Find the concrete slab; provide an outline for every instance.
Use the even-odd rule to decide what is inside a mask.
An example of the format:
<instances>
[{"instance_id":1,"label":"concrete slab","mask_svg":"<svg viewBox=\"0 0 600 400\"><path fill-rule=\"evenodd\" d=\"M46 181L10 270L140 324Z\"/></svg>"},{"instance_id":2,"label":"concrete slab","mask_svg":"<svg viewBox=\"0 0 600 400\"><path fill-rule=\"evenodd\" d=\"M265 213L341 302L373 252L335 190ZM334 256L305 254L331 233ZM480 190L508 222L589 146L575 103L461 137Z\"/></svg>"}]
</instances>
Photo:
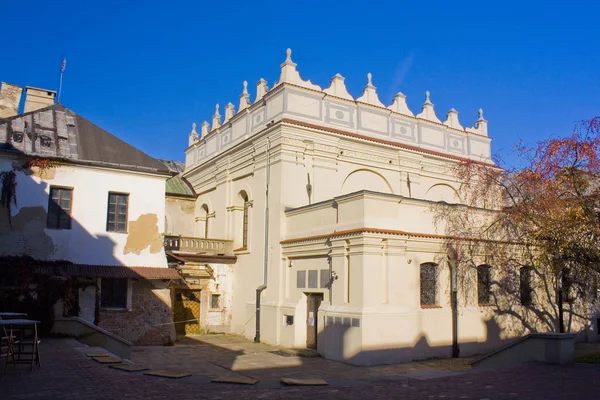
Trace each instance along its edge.
<instances>
[{"instance_id":1,"label":"concrete slab","mask_svg":"<svg viewBox=\"0 0 600 400\"><path fill-rule=\"evenodd\" d=\"M148 375L152 376L163 377L174 379L178 379L190 376L192 375L190 373L176 372L164 370L153 370L155 371L150 371L144 372L144 375Z\"/></svg>"},{"instance_id":2,"label":"concrete slab","mask_svg":"<svg viewBox=\"0 0 600 400\"><path fill-rule=\"evenodd\" d=\"M89 357L107 357L111 356L111 354L104 352L93 352L85 354L87 355L85 356Z\"/></svg>"},{"instance_id":3,"label":"concrete slab","mask_svg":"<svg viewBox=\"0 0 600 400\"><path fill-rule=\"evenodd\" d=\"M148 370L148 368L136 365L130 364L112 364L114 365L109 365L109 368L112 368L124 371L131 372L135 372L144 371Z\"/></svg>"},{"instance_id":4,"label":"concrete slab","mask_svg":"<svg viewBox=\"0 0 600 400\"><path fill-rule=\"evenodd\" d=\"M245 376L238 376L229 375L225 376L220 376L215 378L210 381L216 383L241 384L244 385L254 385L260 381L257 379Z\"/></svg>"},{"instance_id":5,"label":"concrete slab","mask_svg":"<svg viewBox=\"0 0 600 400\"><path fill-rule=\"evenodd\" d=\"M281 382L285 385L290 386L325 386L329 384L325 380L318 378L313 379L307 378L301 378L303 379L295 378L281 378Z\"/></svg>"},{"instance_id":6,"label":"concrete slab","mask_svg":"<svg viewBox=\"0 0 600 400\"><path fill-rule=\"evenodd\" d=\"M119 358L114 357L110 356L104 356L100 357L92 357L92 359L102 364L117 364L122 362L123 361Z\"/></svg>"}]
</instances>

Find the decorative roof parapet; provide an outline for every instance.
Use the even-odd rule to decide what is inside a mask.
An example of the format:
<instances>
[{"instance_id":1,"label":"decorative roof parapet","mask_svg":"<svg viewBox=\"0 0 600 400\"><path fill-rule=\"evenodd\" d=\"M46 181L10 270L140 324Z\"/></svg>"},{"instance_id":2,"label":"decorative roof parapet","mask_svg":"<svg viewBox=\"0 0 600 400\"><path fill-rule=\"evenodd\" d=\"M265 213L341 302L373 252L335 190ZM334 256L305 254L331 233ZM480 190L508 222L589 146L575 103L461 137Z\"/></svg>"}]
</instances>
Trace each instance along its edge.
<instances>
[{"instance_id":1,"label":"decorative roof parapet","mask_svg":"<svg viewBox=\"0 0 600 400\"><path fill-rule=\"evenodd\" d=\"M453 108L447 113L447 115L446 119L443 124L452 128L460 130L464 130L464 127L460 124L458 116L458 112Z\"/></svg>"},{"instance_id":2,"label":"decorative roof parapet","mask_svg":"<svg viewBox=\"0 0 600 400\"><path fill-rule=\"evenodd\" d=\"M357 97L356 101L365 103L380 107L385 108L385 105L380 101L376 92L376 87L372 83L372 74L368 72L367 76L368 80L367 84L363 90L363 94L358 98Z\"/></svg>"},{"instance_id":3,"label":"decorative roof parapet","mask_svg":"<svg viewBox=\"0 0 600 400\"><path fill-rule=\"evenodd\" d=\"M286 51L286 60L281 65L281 71L279 81L278 83L288 83L314 90L322 91L321 87L317 85L312 84L310 80L305 81L301 79L299 72L296 69L297 64L293 62L291 58L292 51L289 47Z\"/></svg>"},{"instance_id":4,"label":"decorative roof parapet","mask_svg":"<svg viewBox=\"0 0 600 400\"><path fill-rule=\"evenodd\" d=\"M403 93L399 92L400 93L397 93L392 104L388 107L387 108L393 111L401 114L408 115L414 117L414 115L410 109L408 107L406 101L406 97Z\"/></svg>"},{"instance_id":5,"label":"decorative roof parapet","mask_svg":"<svg viewBox=\"0 0 600 400\"><path fill-rule=\"evenodd\" d=\"M240 101L239 105L238 112L243 110L249 107L250 105L250 97L247 89L248 83L249 82L245 81L243 83L243 91L241 95L240 96Z\"/></svg>"},{"instance_id":6,"label":"decorative roof parapet","mask_svg":"<svg viewBox=\"0 0 600 400\"><path fill-rule=\"evenodd\" d=\"M329 87L323 90L325 93L341 98L349 100L354 101L354 98L348 92L344 82L345 78L341 74L337 73L332 79Z\"/></svg>"},{"instance_id":7,"label":"decorative roof parapet","mask_svg":"<svg viewBox=\"0 0 600 400\"><path fill-rule=\"evenodd\" d=\"M475 123L475 126L466 128L466 131L469 132L478 134L486 136L488 136L488 128L487 123L488 121L483 118L483 110L480 108L478 112L478 118Z\"/></svg>"},{"instance_id":8,"label":"decorative roof parapet","mask_svg":"<svg viewBox=\"0 0 600 400\"><path fill-rule=\"evenodd\" d=\"M201 126L201 133L200 138L202 138L206 136L209 132L209 123L206 121L205 120Z\"/></svg>"},{"instance_id":9,"label":"decorative roof parapet","mask_svg":"<svg viewBox=\"0 0 600 400\"><path fill-rule=\"evenodd\" d=\"M422 107L422 111L415 117L427 120L441 124L441 122L437 116L436 116L434 108L434 104L430 101L430 92L426 90L426 98L425 102Z\"/></svg>"},{"instance_id":10,"label":"decorative roof parapet","mask_svg":"<svg viewBox=\"0 0 600 400\"><path fill-rule=\"evenodd\" d=\"M188 144L190 146L194 143L198 141L199 139L198 133L196 131L196 124L195 121L192 125L192 130L189 135L189 139Z\"/></svg>"},{"instance_id":11,"label":"decorative roof parapet","mask_svg":"<svg viewBox=\"0 0 600 400\"><path fill-rule=\"evenodd\" d=\"M213 115L212 122L212 126L211 130L213 130L220 127L221 123L220 124L220 119L221 115L219 113L219 104L216 104L215 110L215 114Z\"/></svg>"},{"instance_id":12,"label":"decorative roof parapet","mask_svg":"<svg viewBox=\"0 0 600 400\"><path fill-rule=\"evenodd\" d=\"M227 122L228 120L232 118L235 113L234 105L230 102L231 103L228 103L225 109L225 115L223 123Z\"/></svg>"},{"instance_id":13,"label":"decorative roof parapet","mask_svg":"<svg viewBox=\"0 0 600 400\"><path fill-rule=\"evenodd\" d=\"M255 103L262 99L267 92L268 88L267 87L267 81L262 78L257 82L257 89L256 98L254 102Z\"/></svg>"}]
</instances>

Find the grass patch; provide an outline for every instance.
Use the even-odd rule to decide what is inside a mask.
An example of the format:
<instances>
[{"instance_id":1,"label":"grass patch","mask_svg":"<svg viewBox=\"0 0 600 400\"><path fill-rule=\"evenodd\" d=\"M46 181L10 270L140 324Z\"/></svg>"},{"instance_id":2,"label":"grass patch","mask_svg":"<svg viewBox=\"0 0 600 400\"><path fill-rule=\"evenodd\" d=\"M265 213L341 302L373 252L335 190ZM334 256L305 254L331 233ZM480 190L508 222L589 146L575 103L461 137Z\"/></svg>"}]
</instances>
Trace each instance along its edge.
<instances>
[{"instance_id":1,"label":"grass patch","mask_svg":"<svg viewBox=\"0 0 600 400\"><path fill-rule=\"evenodd\" d=\"M575 361L581 363L600 364L600 352L596 353L591 353L580 355L575 357Z\"/></svg>"}]
</instances>

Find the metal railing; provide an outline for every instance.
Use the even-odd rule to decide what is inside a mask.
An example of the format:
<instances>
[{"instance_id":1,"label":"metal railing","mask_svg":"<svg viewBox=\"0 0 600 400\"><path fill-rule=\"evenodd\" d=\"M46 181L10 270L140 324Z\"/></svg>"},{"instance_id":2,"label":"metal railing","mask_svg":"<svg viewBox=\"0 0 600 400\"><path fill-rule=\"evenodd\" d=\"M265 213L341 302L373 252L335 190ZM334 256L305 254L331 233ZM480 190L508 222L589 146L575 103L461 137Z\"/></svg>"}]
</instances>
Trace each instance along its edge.
<instances>
[{"instance_id":1,"label":"metal railing","mask_svg":"<svg viewBox=\"0 0 600 400\"><path fill-rule=\"evenodd\" d=\"M181 236L164 236L164 247L166 251L178 251L195 252L213 254L233 255L233 241L229 240L212 239Z\"/></svg>"}]
</instances>

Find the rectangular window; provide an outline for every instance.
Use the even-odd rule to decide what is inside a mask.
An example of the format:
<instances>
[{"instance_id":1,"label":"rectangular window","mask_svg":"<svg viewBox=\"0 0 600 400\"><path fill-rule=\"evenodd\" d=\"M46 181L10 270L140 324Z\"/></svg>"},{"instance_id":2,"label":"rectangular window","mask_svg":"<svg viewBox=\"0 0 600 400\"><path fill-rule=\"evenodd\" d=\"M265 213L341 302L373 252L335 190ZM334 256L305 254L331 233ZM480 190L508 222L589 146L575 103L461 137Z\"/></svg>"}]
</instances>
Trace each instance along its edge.
<instances>
[{"instance_id":1,"label":"rectangular window","mask_svg":"<svg viewBox=\"0 0 600 400\"><path fill-rule=\"evenodd\" d=\"M217 309L221 308L220 301L220 294L212 294L211 301L211 308L216 309Z\"/></svg>"},{"instance_id":2,"label":"rectangular window","mask_svg":"<svg viewBox=\"0 0 600 400\"><path fill-rule=\"evenodd\" d=\"M114 308L123 309L127 308L128 287L128 283L127 279L101 278L101 308Z\"/></svg>"},{"instance_id":3,"label":"rectangular window","mask_svg":"<svg viewBox=\"0 0 600 400\"><path fill-rule=\"evenodd\" d=\"M329 269L323 269L325 270L320 270L320 287L323 288L327 288L330 281L331 274Z\"/></svg>"},{"instance_id":4,"label":"rectangular window","mask_svg":"<svg viewBox=\"0 0 600 400\"><path fill-rule=\"evenodd\" d=\"M52 229L71 229L71 215L72 189L67 188L51 187L49 199L47 219L47 228Z\"/></svg>"},{"instance_id":5,"label":"rectangular window","mask_svg":"<svg viewBox=\"0 0 600 400\"><path fill-rule=\"evenodd\" d=\"M421 305L437 305L437 264L433 263L425 263L420 265L420 293Z\"/></svg>"},{"instance_id":6,"label":"rectangular window","mask_svg":"<svg viewBox=\"0 0 600 400\"><path fill-rule=\"evenodd\" d=\"M531 267L522 267L520 270L520 300L521 304L527 306L532 304L532 292L531 281L532 271Z\"/></svg>"},{"instance_id":7,"label":"rectangular window","mask_svg":"<svg viewBox=\"0 0 600 400\"><path fill-rule=\"evenodd\" d=\"M127 194L116 193L110 192L108 200L107 221L107 231L114 232L127 233L128 206L128 199L129 195Z\"/></svg>"},{"instance_id":8,"label":"rectangular window","mask_svg":"<svg viewBox=\"0 0 600 400\"><path fill-rule=\"evenodd\" d=\"M316 270L309 270L308 273L308 288L317 288L318 286L318 271Z\"/></svg>"},{"instance_id":9,"label":"rectangular window","mask_svg":"<svg viewBox=\"0 0 600 400\"><path fill-rule=\"evenodd\" d=\"M303 271L297 271L297 288L306 288L306 271L302 270Z\"/></svg>"},{"instance_id":10,"label":"rectangular window","mask_svg":"<svg viewBox=\"0 0 600 400\"><path fill-rule=\"evenodd\" d=\"M477 267L477 272L478 304L483 305L489 305L491 302L491 282L490 267L486 265L481 265Z\"/></svg>"}]
</instances>

